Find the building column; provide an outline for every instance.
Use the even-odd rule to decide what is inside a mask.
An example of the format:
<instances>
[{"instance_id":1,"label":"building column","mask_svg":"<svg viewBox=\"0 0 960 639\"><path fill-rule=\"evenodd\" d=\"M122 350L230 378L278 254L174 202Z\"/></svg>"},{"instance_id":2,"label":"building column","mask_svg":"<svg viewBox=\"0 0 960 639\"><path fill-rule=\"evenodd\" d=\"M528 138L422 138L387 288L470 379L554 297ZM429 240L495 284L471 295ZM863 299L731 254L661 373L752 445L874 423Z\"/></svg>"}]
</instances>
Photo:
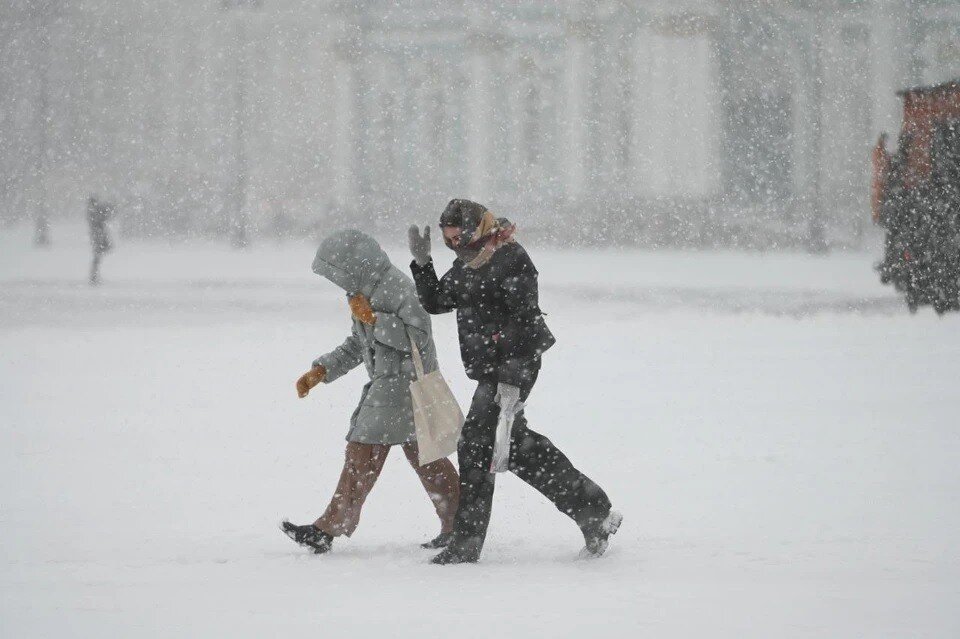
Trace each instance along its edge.
<instances>
[{"instance_id":1,"label":"building column","mask_svg":"<svg viewBox=\"0 0 960 639\"><path fill-rule=\"evenodd\" d=\"M564 132L563 161L565 180L565 197L567 205L575 205L587 196L592 168L591 128L589 120L592 77L595 45L594 38L595 26L589 19L575 14L568 24L565 72L565 111L562 118Z\"/></svg>"},{"instance_id":2,"label":"building column","mask_svg":"<svg viewBox=\"0 0 960 639\"><path fill-rule=\"evenodd\" d=\"M657 17L633 39L633 123L630 164L635 190L647 197L704 199L715 193L719 187L719 141L720 101L711 42L705 18L666 16Z\"/></svg>"},{"instance_id":3,"label":"building column","mask_svg":"<svg viewBox=\"0 0 960 639\"><path fill-rule=\"evenodd\" d=\"M886 132L890 134L892 144L896 144L902 113L902 103L896 92L911 84L909 71L912 56L910 11L902 0L873 0L870 10L871 18L870 53L871 63L870 71L873 89L872 120L875 133Z\"/></svg>"},{"instance_id":4,"label":"building column","mask_svg":"<svg viewBox=\"0 0 960 639\"><path fill-rule=\"evenodd\" d=\"M799 209L806 228L798 229L805 237L807 249L815 253L825 251L827 245L822 196L822 149L821 142L823 138L823 85L824 81L822 15L814 15L806 17L797 24L799 44L796 101L795 129L798 133L795 146L794 178L795 190L800 204Z\"/></svg>"},{"instance_id":5,"label":"building column","mask_svg":"<svg viewBox=\"0 0 960 639\"><path fill-rule=\"evenodd\" d=\"M335 204L338 208L355 206L358 190L356 167L356 150L359 142L355 128L357 106L356 95L357 89L355 61L356 56L353 42L338 42L334 52L334 92L333 101L335 116L335 127L333 133L332 161L334 173L333 183Z\"/></svg>"},{"instance_id":6,"label":"building column","mask_svg":"<svg viewBox=\"0 0 960 639\"><path fill-rule=\"evenodd\" d=\"M493 51L500 45L493 36L476 31L468 35L467 42L468 53L467 61L468 90L465 97L467 156L467 164L468 170L467 181L469 197L482 201L489 200L493 184L492 163L495 149L494 110L494 70Z\"/></svg>"}]
</instances>

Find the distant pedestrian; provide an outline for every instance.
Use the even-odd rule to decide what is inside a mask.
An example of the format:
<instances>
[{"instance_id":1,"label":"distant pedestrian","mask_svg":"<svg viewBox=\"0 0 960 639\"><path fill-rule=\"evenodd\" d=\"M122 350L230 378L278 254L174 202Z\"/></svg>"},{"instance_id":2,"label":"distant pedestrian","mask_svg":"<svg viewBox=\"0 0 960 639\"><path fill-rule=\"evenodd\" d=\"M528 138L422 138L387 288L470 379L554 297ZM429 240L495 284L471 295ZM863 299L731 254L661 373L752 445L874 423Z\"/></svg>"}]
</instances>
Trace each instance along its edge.
<instances>
[{"instance_id":1,"label":"distant pedestrian","mask_svg":"<svg viewBox=\"0 0 960 639\"><path fill-rule=\"evenodd\" d=\"M89 278L90 285L98 285L100 281L100 264L103 255L113 249L107 222L113 217L114 205L99 201L95 195L90 195L87 202L87 219L89 227L93 256Z\"/></svg>"}]
</instances>

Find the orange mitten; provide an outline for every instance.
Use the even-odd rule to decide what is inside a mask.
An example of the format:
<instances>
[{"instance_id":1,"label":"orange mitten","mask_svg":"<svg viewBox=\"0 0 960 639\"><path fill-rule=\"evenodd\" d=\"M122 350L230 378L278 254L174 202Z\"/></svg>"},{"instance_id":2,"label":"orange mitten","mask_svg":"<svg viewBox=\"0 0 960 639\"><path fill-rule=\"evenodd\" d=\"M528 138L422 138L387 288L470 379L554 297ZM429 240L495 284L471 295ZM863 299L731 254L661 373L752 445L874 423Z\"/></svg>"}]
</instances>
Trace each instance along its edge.
<instances>
[{"instance_id":1,"label":"orange mitten","mask_svg":"<svg viewBox=\"0 0 960 639\"><path fill-rule=\"evenodd\" d=\"M296 384L297 393L300 398L307 396L309 390L323 382L326 376L326 369L322 366L316 366L299 378Z\"/></svg>"},{"instance_id":2,"label":"orange mitten","mask_svg":"<svg viewBox=\"0 0 960 639\"><path fill-rule=\"evenodd\" d=\"M376 323L376 318L373 310L367 298L361 294L357 294L349 299L349 304L353 317L365 324L372 326Z\"/></svg>"}]
</instances>

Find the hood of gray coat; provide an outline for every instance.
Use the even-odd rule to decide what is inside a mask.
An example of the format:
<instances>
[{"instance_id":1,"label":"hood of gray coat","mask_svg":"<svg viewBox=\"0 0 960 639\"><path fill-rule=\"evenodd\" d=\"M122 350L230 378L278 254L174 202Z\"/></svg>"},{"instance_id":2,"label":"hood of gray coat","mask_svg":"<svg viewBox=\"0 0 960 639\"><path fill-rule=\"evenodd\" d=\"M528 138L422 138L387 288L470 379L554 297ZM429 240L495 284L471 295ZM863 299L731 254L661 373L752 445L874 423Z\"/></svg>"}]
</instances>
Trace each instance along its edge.
<instances>
[{"instance_id":1,"label":"hood of gray coat","mask_svg":"<svg viewBox=\"0 0 960 639\"><path fill-rule=\"evenodd\" d=\"M312 265L312 270L341 288L350 295L361 293L369 298L383 274L391 265L386 254L374 238L358 230L348 229L331 234L321 242Z\"/></svg>"}]
</instances>

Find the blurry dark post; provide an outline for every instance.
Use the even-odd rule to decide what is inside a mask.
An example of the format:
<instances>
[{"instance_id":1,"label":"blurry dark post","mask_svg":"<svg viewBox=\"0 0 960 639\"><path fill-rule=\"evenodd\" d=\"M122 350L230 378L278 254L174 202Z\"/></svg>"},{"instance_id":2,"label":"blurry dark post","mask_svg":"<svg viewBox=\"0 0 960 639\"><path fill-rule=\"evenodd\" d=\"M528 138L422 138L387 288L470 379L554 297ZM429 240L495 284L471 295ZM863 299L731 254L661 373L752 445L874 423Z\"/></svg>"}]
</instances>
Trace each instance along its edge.
<instances>
[{"instance_id":1,"label":"blurry dark post","mask_svg":"<svg viewBox=\"0 0 960 639\"><path fill-rule=\"evenodd\" d=\"M35 177L36 200L34 243L36 247L47 247L51 244L48 201L47 178L50 166L50 108L49 81L51 61L51 48L50 25L56 15L57 4L45 3L39 6L36 16L39 53L38 57L39 87L38 102L35 116L37 143L37 150L35 160Z\"/></svg>"},{"instance_id":2,"label":"blurry dark post","mask_svg":"<svg viewBox=\"0 0 960 639\"><path fill-rule=\"evenodd\" d=\"M261 0L221 0L221 9L227 12L234 11L235 33L235 44L236 82L234 100L234 141L236 182L234 188L234 200L230 226L231 244L238 249L249 245L249 219L247 207L247 193L249 180L246 150L246 98L248 69L247 38L244 10L261 8Z\"/></svg>"},{"instance_id":3,"label":"blurry dark post","mask_svg":"<svg viewBox=\"0 0 960 639\"><path fill-rule=\"evenodd\" d=\"M247 175L248 168L246 154L245 125L246 93L246 31L245 24L242 18L238 18L236 22L237 42L238 50L236 60L235 123L235 138L234 145L236 156L236 176L234 216L231 232L231 241L234 247L240 248L248 246L247 184L248 180Z\"/></svg>"},{"instance_id":4,"label":"blurry dark post","mask_svg":"<svg viewBox=\"0 0 960 639\"><path fill-rule=\"evenodd\" d=\"M827 249L826 233L822 197L822 165L823 161L822 138L823 96L823 21L826 17L822 11L816 11L813 16L811 52L811 64L814 80L810 85L813 93L810 97L813 105L815 116L813 120L811 134L814 153L814 165L811 177L810 200L808 204L808 225L807 248L810 253L824 253Z\"/></svg>"}]
</instances>

